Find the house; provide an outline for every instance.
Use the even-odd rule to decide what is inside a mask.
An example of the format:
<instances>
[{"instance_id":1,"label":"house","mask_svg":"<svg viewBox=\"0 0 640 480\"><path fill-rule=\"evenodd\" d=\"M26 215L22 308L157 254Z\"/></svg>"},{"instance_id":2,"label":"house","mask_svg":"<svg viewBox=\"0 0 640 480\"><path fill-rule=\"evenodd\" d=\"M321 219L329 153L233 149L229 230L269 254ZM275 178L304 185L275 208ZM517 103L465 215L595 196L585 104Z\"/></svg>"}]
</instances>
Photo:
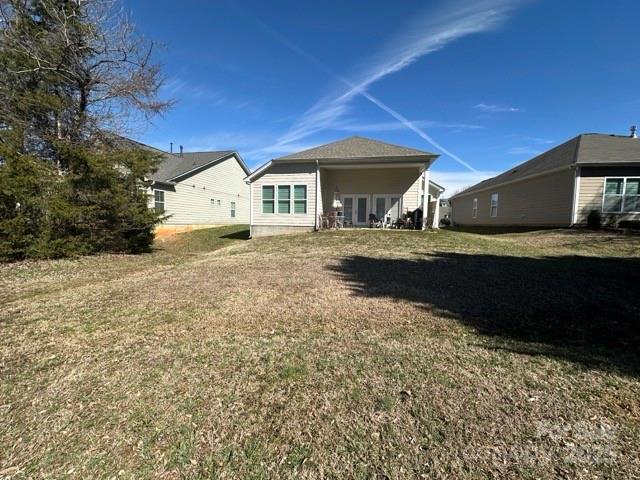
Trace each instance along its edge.
<instances>
[{"instance_id":1,"label":"house","mask_svg":"<svg viewBox=\"0 0 640 480\"><path fill-rule=\"evenodd\" d=\"M438 200L444 189L429 180L429 168L439 155L431 153L360 137L352 137L271 160L257 169L246 179L250 186L251 206L250 220L252 237L317 230L322 227L322 216L331 212L342 211L345 226L360 227L369 226L369 215L374 214L379 218L389 216L392 221L411 211L422 208L424 224L438 228L439 204ZM425 200L430 208L423 208Z\"/></svg>"},{"instance_id":2,"label":"house","mask_svg":"<svg viewBox=\"0 0 640 480\"><path fill-rule=\"evenodd\" d=\"M582 134L544 153L497 176L479 183L451 197L452 217L454 225L467 226L551 226L562 227L586 225L590 212L595 211L600 213L604 224L616 224L623 220L640 220L640 142L633 127L631 136L599 134Z\"/></svg>"},{"instance_id":3,"label":"house","mask_svg":"<svg viewBox=\"0 0 640 480\"><path fill-rule=\"evenodd\" d=\"M152 183L149 188L151 206L167 217L157 230L159 233L181 231L227 224L245 224L249 222L249 188L243 179L251 172L236 151L182 152L182 148L178 155L156 150L160 155L161 161L157 171L148 176Z\"/></svg>"}]
</instances>

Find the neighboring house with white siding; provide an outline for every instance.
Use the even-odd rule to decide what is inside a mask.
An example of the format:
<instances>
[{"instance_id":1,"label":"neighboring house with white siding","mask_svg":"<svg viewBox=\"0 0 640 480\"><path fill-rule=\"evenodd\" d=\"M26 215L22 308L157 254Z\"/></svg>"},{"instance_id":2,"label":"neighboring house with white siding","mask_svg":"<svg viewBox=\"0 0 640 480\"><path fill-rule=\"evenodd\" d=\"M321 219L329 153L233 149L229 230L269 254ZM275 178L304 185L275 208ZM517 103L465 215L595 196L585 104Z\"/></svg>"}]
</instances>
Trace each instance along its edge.
<instances>
[{"instance_id":1,"label":"neighboring house with white siding","mask_svg":"<svg viewBox=\"0 0 640 480\"><path fill-rule=\"evenodd\" d=\"M148 176L152 183L149 188L151 206L164 214L166 218L158 228L159 232L165 230L177 231L229 224L247 224L249 220L249 188L244 179L250 172L240 155L234 151L216 151L173 154L159 151L161 158L161 162L156 172Z\"/></svg>"},{"instance_id":2,"label":"neighboring house with white siding","mask_svg":"<svg viewBox=\"0 0 640 480\"><path fill-rule=\"evenodd\" d=\"M323 216L333 211L344 217L344 226L363 227L369 225L369 214L375 214L378 218L387 217L392 221L411 211L421 208L423 212L423 225L437 227L439 198L444 189L429 180L429 168L439 155L360 137L352 137L268 161L245 179L250 186L251 206L250 224L252 237L321 229Z\"/></svg>"},{"instance_id":3,"label":"neighboring house with white siding","mask_svg":"<svg viewBox=\"0 0 640 480\"><path fill-rule=\"evenodd\" d=\"M551 226L563 227L586 225L591 210L601 214L603 224L615 225L624 220L640 220L640 142L633 128L630 136L598 134L582 134L550 150L495 177L479 183L458 193L450 198L452 220L455 225L466 226Z\"/></svg>"}]
</instances>

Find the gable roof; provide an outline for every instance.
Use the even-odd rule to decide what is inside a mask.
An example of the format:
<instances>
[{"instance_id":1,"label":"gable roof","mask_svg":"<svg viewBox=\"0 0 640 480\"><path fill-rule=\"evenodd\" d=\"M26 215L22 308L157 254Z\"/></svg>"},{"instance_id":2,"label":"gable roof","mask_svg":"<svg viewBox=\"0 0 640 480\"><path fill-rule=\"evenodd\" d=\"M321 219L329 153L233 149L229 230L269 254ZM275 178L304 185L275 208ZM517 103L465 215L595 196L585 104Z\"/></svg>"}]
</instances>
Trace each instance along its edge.
<instances>
[{"instance_id":1,"label":"gable roof","mask_svg":"<svg viewBox=\"0 0 640 480\"><path fill-rule=\"evenodd\" d=\"M345 161L353 161L361 164L363 161L381 159L385 161L389 160L401 162L432 162L440 155L405 147L391 144L363 137L354 136L348 138L277 158L269 161L259 167L246 177L245 181L250 182L265 172L274 164L282 162L307 162L316 161L330 163Z\"/></svg>"},{"instance_id":2,"label":"gable roof","mask_svg":"<svg viewBox=\"0 0 640 480\"><path fill-rule=\"evenodd\" d=\"M234 156L247 176L250 172L241 156L234 150L216 151L194 152L185 152L181 154L173 154L120 135L109 132L105 138L114 146L125 149L138 148L146 150L156 155L158 159L157 171L148 174L148 178L156 182L171 183L192 172L194 174L216 163L227 159Z\"/></svg>"},{"instance_id":3,"label":"gable roof","mask_svg":"<svg viewBox=\"0 0 640 480\"><path fill-rule=\"evenodd\" d=\"M182 156L163 152L157 171L149 175L149 179L162 182L170 182L177 178L182 177L190 172L198 170L207 166L212 163L228 158L235 153L232 151L213 151L211 152L205 152L183 153Z\"/></svg>"},{"instance_id":4,"label":"gable roof","mask_svg":"<svg viewBox=\"0 0 640 480\"><path fill-rule=\"evenodd\" d=\"M640 163L640 139L626 136L599 134L584 134L580 136L580 141L577 162L579 164L585 164L604 163L608 164L631 163Z\"/></svg>"},{"instance_id":5,"label":"gable roof","mask_svg":"<svg viewBox=\"0 0 640 480\"><path fill-rule=\"evenodd\" d=\"M328 160L364 158L397 157L420 157L425 156L431 158L437 156L436 154L396 145L358 136L355 136L323 145L281 157L275 160Z\"/></svg>"},{"instance_id":6,"label":"gable roof","mask_svg":"<svg viewBox=\"0 0 640 480\"><path fill-rule=\"evenodd\" d=\"M474 185L452 196L452 198L476 192L506 183L524 179L528 177L578 165L613 164L640 163L640 140L625 136L587 133L579 135L501 174Z\"/></svg>"}]
</instances>

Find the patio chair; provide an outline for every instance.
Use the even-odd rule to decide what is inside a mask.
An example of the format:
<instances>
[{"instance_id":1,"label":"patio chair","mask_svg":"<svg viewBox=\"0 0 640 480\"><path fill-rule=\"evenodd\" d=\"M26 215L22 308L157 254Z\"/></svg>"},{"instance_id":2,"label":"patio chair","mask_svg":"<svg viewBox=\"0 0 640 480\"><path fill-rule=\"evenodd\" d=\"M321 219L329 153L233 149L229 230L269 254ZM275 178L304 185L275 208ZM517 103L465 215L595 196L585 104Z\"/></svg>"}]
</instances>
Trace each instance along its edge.
<instances>
[{"instance_id":1,"label":"patio chair","mask_svg":"<svg viewBox=\"0 0 640 480\"><path fill-rule=\"evenodd\" d=\"M372 213L370 214L369 215L369 227L372 228L382 228L383 226L383 221L378 218L376 214Z\"/></svg>"}]
</instances>

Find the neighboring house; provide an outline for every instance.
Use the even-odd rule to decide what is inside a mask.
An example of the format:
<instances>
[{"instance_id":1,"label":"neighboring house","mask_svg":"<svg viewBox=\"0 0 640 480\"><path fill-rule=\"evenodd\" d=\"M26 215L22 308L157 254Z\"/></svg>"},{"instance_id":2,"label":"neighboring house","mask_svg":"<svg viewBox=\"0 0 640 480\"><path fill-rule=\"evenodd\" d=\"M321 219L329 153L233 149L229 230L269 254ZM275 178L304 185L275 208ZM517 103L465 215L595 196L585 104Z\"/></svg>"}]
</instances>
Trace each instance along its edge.
<instances>
[{"instance_id":1,"label":"neighboring house","mask_svg":"<svg viewBox=\"0 0 640 480\"><path fill-rule=\"evenodd\" d=\"M586 225L589 213L594 210L600 212L604 224L616 224L622 220L640 220L640 142L633 128L631 136L624 136L600 134L582 134L502 174L473 186L451 197L452 219L455 225L466 226L560 226Z\"/></svg>"},{"instance_id":2,"label":"neighboring house","mask_svg":"<svg viewBox=\"0 0 640 480\"><path fill-rule=\"evenodd\" d=\"M316 230L322 226L321 216L339 210L344 214L346 226L361 227L369 225L369 215L373 213L380 218L388 214L392 221L420 207L426 220L424 224L438 228L439 195L445 190L429 180L429 168L439 155L360 137L353 137L269 161L246 178L251 187L251 237ZM422 208L425 199L433 208Z\"/></svg>"},{"instance_id":3,"label":"neighboring house","mask_svg":"<svg viewBox=\"0 0 640 480\"><path fill-rule=\"evenodd\" d=\"M150 187L150 205L168 217L158 229L160 231L180 231L226 224L245 224L249 222L249 188L243 179L251 172L236 151L218 151L172 154L159 151L162 159L157 171L148 177L153 181Z\"/></svg>"}]
</instances>

